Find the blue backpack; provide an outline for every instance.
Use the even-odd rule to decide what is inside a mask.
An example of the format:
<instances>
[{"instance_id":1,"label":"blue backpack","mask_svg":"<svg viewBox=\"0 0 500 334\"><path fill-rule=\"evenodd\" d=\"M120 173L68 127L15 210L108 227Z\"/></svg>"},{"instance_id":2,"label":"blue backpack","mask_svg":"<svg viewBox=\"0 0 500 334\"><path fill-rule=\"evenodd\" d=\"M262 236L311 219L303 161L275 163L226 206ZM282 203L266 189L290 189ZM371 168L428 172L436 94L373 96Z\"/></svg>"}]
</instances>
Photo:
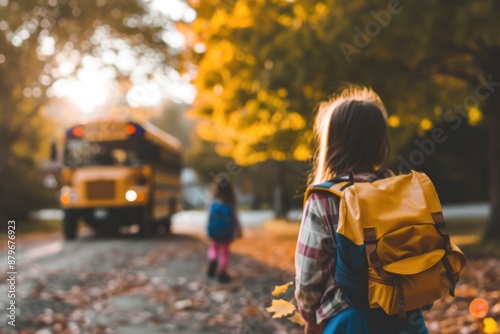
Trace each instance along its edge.
<instances>
[{"instance_id":1,"label":"blue backpack","mask_svg":"<svg viewBox=\"0 0 500 334\"><path fill-rule=\"evenodd\" d=\"M218 202L214 202L210 205L209 212L209 216L207 229L208 235L211 239L218 241L224 241L233 239L234 233L234 223L233 219L232 210L229 205Z\"/></svg>"}]
</instances>

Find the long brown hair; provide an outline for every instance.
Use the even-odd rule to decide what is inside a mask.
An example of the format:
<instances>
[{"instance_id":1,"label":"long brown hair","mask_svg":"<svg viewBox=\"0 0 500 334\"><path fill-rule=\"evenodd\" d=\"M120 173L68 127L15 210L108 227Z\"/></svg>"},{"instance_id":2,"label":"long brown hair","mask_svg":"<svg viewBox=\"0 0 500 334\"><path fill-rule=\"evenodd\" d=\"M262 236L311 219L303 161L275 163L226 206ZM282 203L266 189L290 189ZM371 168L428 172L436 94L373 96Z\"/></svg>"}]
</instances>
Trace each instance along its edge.
<instances>
[{"instance_id":1,"label":"long brown hair","mask_svg":"<svg viewBox=\"0 0 500 334\"><path fill-rule=\"evenodd\" d=\"M353 170L371 171L377 169L386 163L390 147L389 143L387 125L387 113L381 99L372 89L361 86L349 85L326 102L320 103L315 122L315 137L318 145L313 170L309 178L309 184L324 182L340 174Z\"/></svg>"},{"instance_id":2,"label":"long brown hair","mask_svg":"<svg viewBox=\"0 0 500 334\"><path fill-rule=\"evenodd\" d=\"M223 203L234 207L236 203L236 196L234 188L230 178L220 174L215 177L210 189L210 197L213 199L220 199Z\"/></svg>"}]
</instances>

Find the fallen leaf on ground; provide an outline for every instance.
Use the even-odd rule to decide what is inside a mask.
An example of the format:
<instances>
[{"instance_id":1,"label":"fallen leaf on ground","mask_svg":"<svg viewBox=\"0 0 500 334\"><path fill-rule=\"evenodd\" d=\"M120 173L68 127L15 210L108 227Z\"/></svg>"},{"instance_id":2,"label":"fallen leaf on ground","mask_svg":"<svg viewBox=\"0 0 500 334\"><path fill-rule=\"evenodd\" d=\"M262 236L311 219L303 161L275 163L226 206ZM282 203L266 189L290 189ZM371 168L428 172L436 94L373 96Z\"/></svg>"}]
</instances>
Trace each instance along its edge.
<instances>
[{"instance_id":1,"label":"fallen leaf on ground","mask_svg":"<svg viewBox=\"0 0 500 334\"><path fill-rule=\"evenodd\" d=\"M483 320L484 326L484 333L489 334L493 334L498 333L499 328L498 327L497 322L492 318L486 318Z\"/></svg>"},{"instance_id":2,"label":"fallen leaf on ground","mask_svg":"<svg viewBox=\"0 0 500 334\"><path fill-rule=\"evenodd\" d=\"M272 318L281 318L288 315L293 313L296 309L295 305L294 305L288 301L281 299L277 300L272 300L272 305L265 309L269 312L275 312Z\"/></svg>"},{"instance_id":3,"label":"fallen leaf on ground","mask_svg":"<svg viewBox=\"0 0 500 334\"><path fill-rule=\"evenodd\" d=\"M293 285L293 282L291 281L287 283L279 286L275 286L274 290L272 291L272 295L275 296L277 296L287 291L290 285Z\"/></svg>"},{"instance_id":4,"label":"fallen leaf on ground","mask_svg":"<svg viewBox=\"0 0 500 334\"><path fill-rule=\"evenodd\" d=\"M302 326L305 325L305 321L304 320L298 312L295 312L292 316L288 318L291 321Z\"/></svg>"},{"instance_id":5,"label":"fallen leaf on ground","mask_svg":"<svg viewBox=\"0 0 500 334\"><path fill-rule=\"evenodd\" d=\"M176 310L183 310L192 306L193 304L193 302L189 299L183 299L185 300L180 300L176 301L174 305Z\"/></svg>"}]
</instances>

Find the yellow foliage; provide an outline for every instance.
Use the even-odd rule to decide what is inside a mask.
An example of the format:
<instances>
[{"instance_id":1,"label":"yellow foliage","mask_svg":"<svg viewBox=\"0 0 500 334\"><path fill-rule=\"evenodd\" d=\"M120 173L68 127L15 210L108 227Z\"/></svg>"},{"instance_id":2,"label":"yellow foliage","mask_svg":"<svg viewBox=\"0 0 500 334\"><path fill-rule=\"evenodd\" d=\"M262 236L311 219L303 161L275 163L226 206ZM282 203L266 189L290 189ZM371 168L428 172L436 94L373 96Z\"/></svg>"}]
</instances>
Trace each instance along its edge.
<instances>
[{"instance_id":1,"label":"yellow foliage","mask_svg":"<svg viewBox=\"0 0 500 334\"><path fill-rule=\"evenodd\" d=\"M435 105L434 111L434 115L437 117L441 117L443 112L443 108L441 106L437 105L436 107Z\"/></svg>"},{"instance_id":2,"label":"yellow foliage","mask_svg":"<svg viewBox=\"0 0 500 334\"><path fill-rule=\"evenodd\" d=\"M241 0L237 2L232 15L228 23L230 27L237 28L246 28L252 26L253 22L253 19L251 11L246 2L246 1Z\"/></svg>"},{"instance_id":3,"label":"yellow foliage","mask_svg":"<svg viewBox=\"0 0 500 334\"><path fill-rule=\"evenodd\" d=\"M29 157L34 154L30 146L30 143L26 141L17 141L12 144L11 148L13 155L17 157L17 158L24 159Z\"/></svg>"},{"instance_id":4,"label":"yellow foliage","mask_svg":"<svg viewBox=\"0 0 500 334\"><path fill-rule=\"evenodd\" d=\"M225 10L218 8L214 13L210 21L210 28L214 31L212 32L216 32L227 23L228 18L227 14Z\"/></svg>"},{"instance_id":5,"label":"yellow foliage","mask_svg":"<svg viewBox=\"0 0 500 334\"><path fill-rule=\"evenodd\" d=\"M258 114L257 112L257 117L262 120L266 120L266 121L270 119L270 112L268 110L264 109L259 109Z\"/></svg>"},{"instance_id":6,"label":"yellow foliage","mask_svg":"<svg viewBox=\"0 0 500 334\"><path fill-rule=\"evenodd\" d=\"M277 108L282 108L284 104L282 99L277 97L276 97L272 99L272 105Z\"/></svg>"},{"instance_id":7,"label":"yellow foliage","mask_svg":"<svg viewBox=\"0 0 500 334\"><path fill-rule=\"evenodd\" d=\"M293 158L296 160L300 161L304 161L308 160L310 155L310 151L307 145L303 144L301 144L297 146L293 153Z\"/></svg>"},{"instance_id":8,"label":"yellow foliage","mask_svg":"<svg viewBox=\"0 0 500 334\"><path fill-rule=\"evenodd\" d=\"M390 127L394 128L398 128L400 125L400 117L397 115L392 115L388 118L387 122Z\"/></svg>"},{"instance_id":9,"label":"yellow foliage","mask_svg":"<svg viewBox=\"0 0 500 334\"><path fill-rule=\"evenodd\" d=\"M327 5L323 2L317 2L315 6L315 10L318 15L323 16L327 14L328 14L329 11Z\"/></svg>"},{"instance_id":10,"label":"yellow foliage","mask_svg":"<svg viewBox=\"0 0 500 334\"><path fill-rule=\"evenodd\" d=\"M254 91L258 91L260 88L260 82L259 80L255 80L252 84L251 91L256 92ZM248 63L248 60L247 61Z\"/></svg>"},{"instance_id":11,"label":"yellow foliage","mask_svg":"<svg viewBox=\"0 0 500 334\"><path fill-rule=\"evenodd\" d=\"M288 317L289 320L293 322L302 326L305 325L306 322L304 320L298 312L296 312L290 317Z\"/></svg>"},{"instance_id":12,"label":"yellow foliage","mask_svg":"<svg viewBox=\"0 0 500 334\"><path fill-rule=\"evenodd\" d=\"M306 122L302 115L296 112L292 112L288 114L288 119L290 120L291 124L290 126L292 130L300 130L305 128L306 124Z\"/></svg>"},{"instance_id":13,"label":"yellow foliage","mask_svg":"<svg viewBox=\"0 0 500 334\"><path fill-rule=\"evenodd\" d=\"M425 118L421 120L420 124L420 128L425 131L431 130L433 126L433 125L432 121L427 118Z\"/></svg>"},{"instance_id":14,"label":"yellow foliage","mask_svg":"<svg viewBox=\"0 0 500 334\"><path fill-rule=\"evenodd\" d=\"M196 127L197 132L200 137L204 140L208 141L212 141L216 139L215 132L211 123L204 121L206 122L200 122Z\"/></svg>"},{"instance_id":15,"label":"yellow foliage","mask_svg":"<svg viewBox=\"0 0 500 334\"><path fill-rule=\"evenodd\" d=\"M305 85L303 89L304 95L308 97L312 97L314 93L314 90L312 86L310 85Z\"/></svg>"},{"instance_id":16,"label":"yellow foliage","mask_svg":"<svg viewBox=\"0 0 500 334\"><path fill-rule=\"evenodd\" d=\"M277 95L281 98L283 98L287 96L288 95L288 91L286 89L282 88L281 88L277 90Z\"/></svg>"},{"instance_id":17,"label":"yellow foliage","mask_svg":"<svg viewBox=\"0 0 500 334\"><path fill-rule=\"evenodd\" d=\"M295 312L296 308L293 304L288 301L281 299L277 300L272 300L272 305L265 309L269 312L274 312L274 314L271 318L281 318L286 316Z\"/></svg>"},{"instance_id":18,"label":"yellow foliage","mask_svg":"<svg viewBox=\"0 0 500 334\"><path fill-rule=\"evenodd\" d=\"M271 153L271 158L278 161L283 161L287 159L287 155L285 153L278 151L274 151L272 152Z\"/></svg>"},{"instance_id":19,"label":"yellow foliage","mask_svg":"<svg viewBox=\"0 0 500 334\"><path fill-rule=\"evenodd\" d=\"M483 321L484 327L483 332L486 334L494 334L498 333L499 330L497 322L492 318L485 318Z\"/></svg>"},{"instance_id":20,"label":"yellow foliage","mask_svg":"<svg viewBox=\"0 0 500 334\"><path fill-rule=\"evenodd\" d=\"M282 14L284 15L280 15L277 17L277 21L282 25L286 27L290 27L293 23L293 19L288 15L286 15Z\"/></svg>"},{"instance_id":21,"label":"yellow foliage","mask_svg":"<svg viewBox=\"0 0 500 334\"><path fill-rule=\"evenodd\" d=\"M258 92L257 97L260 101L265 101L268 95L266 90L262 89Z\"/></svg>"},{"instance_id":22,"label":"yellow foliage","mask_svg":"<svg viewBox=\"0 0 500 334\"><path fill-rule=\"evenodd\" d=\"M228 63L232 61L235 53L236 53L236 49L234 45L230 42L226 40L224 40L213 44L207 51L203 61L210 65L209 68L213 71L219 67L224 68L224 63Z\"/></svg>"},{"instance_id":23,"label":"yellow foliage","mask_svg":"<svg viewBox=\"0 0 500 334\"><path fill-rule=\"evenodd\" d=\"M251 114L252 113L255 111L260 109L260 105L259 101L255 100L251 99L253 100L248 100L243 108L247 110L247 112Z\"/></svg>"},{"instance_id":24,"label":"yellow foliage","mask_svg":"<svg viewBox=\"0 0 500 334\"><path fill-rule=\"evenodd\" d=\"M266 137L273 136L278 128L273 124L269 124L268 122L261 121L258 125L256 122L255 126L257 127L255 134L256 133L259 138L256 140L262 139L262 137Z\"/></svg>"},{"instance_id":25,"label":"yellow foliage","mask_svg":"<svg viewBox=\"0 0 500 334\"><path fill-rule=\"evenodd\" d=\"M222 95L222 94L224 90L223 86L219 84L215 85L214 84L213 91L216 96L217 95Z\"/></svg>"},{"instance_id":26,"label":"yellow foliage","mask_svg":"<svg viewBox=\"0 0 500 334\"><path fill-rule=\"evenodd\" d=\"M277 112L274 112L271 118L271 122L277 124L279 124L283 119L283 113L279 111L275 111Z\"/></svg>"},{"instance_id":27,"label":"yellow foliage","mask_svg":"<svg viewBox=\"0 0 500 334\"><path fill-rule=\"evenodd\" d=\"M306 20L308 16L302 5L298 4L297 4L293 6L293 11L295 15L295 17L301 20Z\"/></svg>"},{"instance_id":28,"label":"yellow foliage","mask_svg":"<svg viewBox=\"0 0 500 334\"><path fill-rule=\"evenodd\" d=\"M23 95L22 91L23 89L24 88L19 85L16 85L14 89L12 91L12 96L14 99L18 99L22 97Z\"/></svg>"},{"instance_id":29,"label":"yellow foliage","mask_svg":"<svg viewBox=\"0 0 500 334\"><path fill-rule=\"evenodd\" d=\"M220 143L216 145L215 149L216 153L220 155L221 156L229 156L232 152L234 149L234 147L231 142L227 142L223 143Z\"/></svg>"},{"instance_id":30,"label":"yellow foliage","mask_svg":"<svg viewBox=\"0 0 500 334\"><path fill-rule=\"evenodd\" d=\"M245 59L248 64L251 65L255 64L255 57L254 57L250 55L246 55L246 58ZM259 84L260 86L260 83Z\"/></svg>"},{"instance_id":31,"label":"yellow foliage","mask_svg":"<svg viewBox=\"0 0 500 334\"><path fill-rule=\"evenodd\" d=\"M250 154L240 154L240 152L235 153L231 152L234 157L235 162L239 165L243 165L242 166L255 164L266 160L268 158L268 154L264 152L253 152ZM220 154L218 150L217 153L219 153Z\"/></svg>"},{"instance_id":32,"label":"yellow foliage","mask_svg":"<svg viewBox=\"0 0 500 334\"><path fill-rule=\"evenodd\" d=\"M468 115L468 121L470 125L474 126L480 123L483 119L483 115L480 109L476 107L474 107L470 109Z\"/></svg>"},{"instance_id":33,"label":"yellow foliage","mask_svg":"<svg viewBox=\"0 0 500 334\"><path fill-rule=\"evenodd\" d=\"M272 292L273 297L274 296L277 296L287 291L290 285L293 285L293 282L291 281L287 283L279 286L275 286L275 288Z\"/></svg>"}]
</instances>

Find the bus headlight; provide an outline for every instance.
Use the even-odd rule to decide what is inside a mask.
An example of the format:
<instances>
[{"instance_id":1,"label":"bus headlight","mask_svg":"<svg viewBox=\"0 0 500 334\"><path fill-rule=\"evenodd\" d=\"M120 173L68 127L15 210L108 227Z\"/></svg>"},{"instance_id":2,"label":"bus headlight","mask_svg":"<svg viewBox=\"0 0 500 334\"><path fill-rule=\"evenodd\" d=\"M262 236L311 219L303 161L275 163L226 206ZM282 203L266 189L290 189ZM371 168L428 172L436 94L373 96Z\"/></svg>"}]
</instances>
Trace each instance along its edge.
<instances>
[{"instance_id":1,"label":"bus headlight","mask_svg":"<svg viewBox=\"0 0 500 334\"><path fill-rule=\"evenodd\" d=\"M71 201L70 195L68 194L62 193L64 194L61 194L60 198L60 202L65 205L69 204Z\"/></svg>"},{"instance_id":2,"label":"bus headlight","mask_svg":"<svg viewBox=\"0 0 500 334\"><path fill-rule=\"evenodd\" d=\"M64 205L68 205L68 204L76 202L77 199L76 194L74 194L68 186L63 186L60 191L60 202Z\"/></svg>"},{"instance_id":3,"label":"bus headlight","mask_svg":"<svg viewBox=\"0 0 500 334\"><path fill-rule=\"evenodd\" d=\"M136 191L132 190L128 190L125 195L126 200L130 202L134 202L137 198L137 194Z\"/></svg>"}]
</instances>

